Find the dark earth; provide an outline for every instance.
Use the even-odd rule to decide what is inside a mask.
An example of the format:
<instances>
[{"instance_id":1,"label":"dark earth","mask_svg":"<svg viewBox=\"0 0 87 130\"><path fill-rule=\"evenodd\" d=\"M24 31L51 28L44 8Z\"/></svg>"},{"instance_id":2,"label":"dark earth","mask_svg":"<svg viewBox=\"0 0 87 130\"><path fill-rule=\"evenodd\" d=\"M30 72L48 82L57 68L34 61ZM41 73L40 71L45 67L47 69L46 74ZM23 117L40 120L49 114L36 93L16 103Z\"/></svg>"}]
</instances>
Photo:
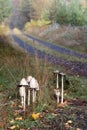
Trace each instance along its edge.
<instances>
[{"instance_id":1,"label":"dark earth","mask_svg":"<svg viewBox=\"0 0 87 130\"><path fill-rule=\"evenodd\" d=\"M55 108L52 112L52 109L50 113L50 110L46 111L48 110L44 111L44 115L43 113L44 116L40 119L40 123L44 124L44 128L31 128L28 130L87 130L87 101L83 101L78 99L68 100L67 102L67 107L63 108L63 106L58 107L60 108L56 107ZM49 113L53 116L50 117L50 116L47 117L48 114L49 116ZM71 121L71 123L66 123L69 121Z\"/></svg>"}]
</instances>

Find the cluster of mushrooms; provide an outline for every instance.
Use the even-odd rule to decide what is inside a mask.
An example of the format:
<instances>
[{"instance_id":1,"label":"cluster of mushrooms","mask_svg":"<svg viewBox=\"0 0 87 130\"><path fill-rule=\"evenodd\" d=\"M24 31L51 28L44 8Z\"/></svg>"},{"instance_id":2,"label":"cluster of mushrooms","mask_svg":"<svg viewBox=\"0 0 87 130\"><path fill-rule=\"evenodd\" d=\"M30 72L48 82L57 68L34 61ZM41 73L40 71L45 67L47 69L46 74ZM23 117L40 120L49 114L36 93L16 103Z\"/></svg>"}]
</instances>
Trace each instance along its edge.
<instances>
[{"instance_id":1,"label":"cluster of mushrooms","mask_svg":"<svg viewBox=\"0 0 87 130\"><path fill-rule=\"evenodd\" d=\"M28 107L30 104L31 99L33 104L36 100L36 94L38 90L39 92L39 86L38 82L34 77L30 76L29 76L25 79L26 78L22 78L19 85L18 84L19 89L19 93L21 98L21 104L23 108L24 112L26 108L26 103ZM54 89L54 94L55 94L57 99L57 103L59 103L60 102L60 98L61 96L61 103L63 103L63 101L64 95L63 97L64 93L64 78L65 74L64 73L60 73L57 69L55 72L54 70L54 74L57 76L56 85L56 89ZM59 83L59 75L61 75L61 88L60 90ZM32 100L31 97L31 92L32 94ZM27 98L27 102L26 100Z\"/></svg>"},{"instance_id":2,"label":"cluster of mushrooms","mask_svg":"<svg viewBox=\"0 0 87 130\"><path fill-rule=\"evenodd\" d=\"M21 102L24 112L26 108L26 97L27 99L27 104L29 107L30 103L31 95L30 93L32 93L32 102L34 103L36 100L36 92L39 91L39 86L38 82L34 77L30 76L28 76L27 79L23 78L21 80L19 86L18 84L19 89L19 93L21 98Z\"/></svg>"}]
</instances>

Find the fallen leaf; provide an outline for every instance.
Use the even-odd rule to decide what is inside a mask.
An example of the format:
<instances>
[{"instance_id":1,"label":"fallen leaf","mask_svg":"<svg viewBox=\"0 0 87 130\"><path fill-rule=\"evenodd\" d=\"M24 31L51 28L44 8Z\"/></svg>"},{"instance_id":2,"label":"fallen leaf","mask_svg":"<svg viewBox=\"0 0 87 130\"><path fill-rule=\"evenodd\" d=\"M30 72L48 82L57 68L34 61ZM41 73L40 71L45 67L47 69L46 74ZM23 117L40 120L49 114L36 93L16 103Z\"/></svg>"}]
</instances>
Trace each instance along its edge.
<instances>
[{"instance_id":1,"label":"fallen leaf","mask_svg":"<svg viewBox=\"0 0 87 130\"><path fill-rule=\"evenodd\" d=\"M16 123L15 122L13 118L9 123L12 124Z\"/></svg>"},{"instance_id":2,"label":"fallen leaf","mask_svg":"<svg viewBox=\"0 0 87 130\"><path fill-rule=\"evenodd\" d=\"M21 105L17 106L20 108L23 108L23 106Z\"/></svg>"},{"instance_id":3,"label":"fallen leaf","mask_svg":"<svg viewBox=\"0 0 87 130\"><path fill-rule=\"evenodd\" d=\"M31 115L34 120L38 119L40 117L40 113L35 113L37 114L34 113Z\"/></svg>"},{"instance_id":4,"label":"fallen leaf","mask_svg":"<svg viewBox=\"0 0 87 130\"><path fill-rule=\"evenodd\" d=\"M81 130L83 129L77 128L75 129L77 130Z\"/></svg>"},{"instance_id":5,"label":"fallen leaf","mask_svg":"<svg viewBox=\"0 0 87 130\"><path fill-rule=\"evenodd\" d=\"M15 125L8 127L9 130L13 130L19 128L19 125Z\"/></svg>"},{"instance_id":6,"label":"fallen leaf","mask_svg":"<svg viewBox=\"0 0 87 130\"><path fill-rule=\"evenodd\" d=\"M3 127L5 125L4 122L0 122L0 127Z\"/></svg>"},{"instance_id":7,"label":"fallen leaf","mask_svg":"<svg viewBox=\"0 0 87 130\"><path fill-rule=\"evenodd\" d=\"M17 127L15 125L8 128L9 130L13 130Z\"/></svg>"},{"instance_id":8,"label":"fallen leaf","mask_svg":"<svg viewBox=\"0 0 87 130\"><path fill-rule=\"evenodd\" d=\"M6 112L2 112L2 116L6 117L7 115L7 113Z\"/></svg>"},{"instance_id":9,"label":"fallen leaf","mask_svg":"<svg viewBox=\"0 0 87 130\"><path fill-rule=\"evenodd\" d=\"M64 104L63 103L59 103L58 102L57 107L62 108L64 108Z\"/></svg>"},{"instance_id":10,"label":"fallen leaf","mask_svg":"<svg viewBox=\"0 0 87 130\"><path fill-rule=\"evenodd\" d=\"M72 122L72 120L68 120L67 123L71 124Z\"/></svg>"},{"instance_id":11,"label":"fallen leaf","mask_svg":"<svg viewBox=\"0 0 87 130\"><path fill-rule=\"evenodd\" d=\"M24 119L21 117L16 117L15 120L19 120L19 121Z\"/></svg>"}]
</instances>

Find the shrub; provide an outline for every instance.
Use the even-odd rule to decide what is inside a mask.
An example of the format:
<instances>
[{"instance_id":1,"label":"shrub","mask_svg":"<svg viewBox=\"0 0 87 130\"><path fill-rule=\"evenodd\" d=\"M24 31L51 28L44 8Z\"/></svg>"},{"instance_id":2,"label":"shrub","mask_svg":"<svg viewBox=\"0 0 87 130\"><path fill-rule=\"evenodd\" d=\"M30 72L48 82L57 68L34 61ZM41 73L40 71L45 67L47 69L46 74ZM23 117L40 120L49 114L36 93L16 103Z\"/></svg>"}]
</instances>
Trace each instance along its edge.
<instances>
[{"instance_id":1,"label":"shrub","mask_svg":"<svg viewBox=\"0 0 87 130\"><path fill-rule=\"evenodd\" d=\"M51 24L51 21L49 20L45 20L43 19L35 21L37 20L32 20L31 18L31 21L26 23L24 27L24 30L28 30L28 28L35 27L43 27L43 26Z\"/></svg>"}]
</instances>

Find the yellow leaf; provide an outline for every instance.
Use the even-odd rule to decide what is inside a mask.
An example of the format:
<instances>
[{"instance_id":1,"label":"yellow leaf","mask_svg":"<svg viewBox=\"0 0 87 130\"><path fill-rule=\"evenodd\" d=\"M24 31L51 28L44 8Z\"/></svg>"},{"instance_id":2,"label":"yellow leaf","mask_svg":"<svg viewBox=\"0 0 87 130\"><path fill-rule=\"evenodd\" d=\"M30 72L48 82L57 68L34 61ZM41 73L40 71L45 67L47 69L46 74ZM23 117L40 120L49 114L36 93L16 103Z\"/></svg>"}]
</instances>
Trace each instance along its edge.
<instances>
[{"instance_id":1,"label":"yellow leaf","mask_svg":"<svg viewBox=\"0 0 87 130\"><path fill-rule=\"evenodd\" d=\"M60 108L64 108L64 104L62 103L60 103L56 105Z\"/></svg>"},{"instance_id":2,"label":"yellow leaf","mask_svg":"<svg viewBox=\"0 0 87 130\"><path fill-rule=\"evenodd\" d=\"M13 119L8 123L12 124L16 123L15 122Z\"/></svg>"},{"instance_id":3,"label":"yellow leaf","mask_svg":"<svg viewBox=\"0 0 87 130\"><path fill-rule=\"evenodd\" d=\"M80 128L76 128L76 130L82 130Z\"/></svg>"},{"instance_id":4,"label":"yellow leaf","mask_svg":"<svg viewBox=\"0 0 87 130\"><path fill-rule=\"evenodd\" d=\"M67 123L71 124L72 122L72 120L68 120Z\"/></svg>"},{"instance_id":5,"label":"yellow leaf","mask_svg":"<svg viewBox=\"0 0 87 130\"><path fill-rule=\"evenodd\" d=\"M21 105L17 106L20 108L23 108L23 106Z\"/></svg>"},{"instance_id":6,"label":"yellow leaf","mask_svg":"<svg viewBox=\"0 0 87 130\"><path fill-rule=\"evenodd\" d=\"M16 128L15 124L14 126L9 127L10 130L14 130Z\"/></svg>"},{"instance_id":7,"label":"yellow leaf","mask_svg":"<svg viewBox=\"0 0 87 130\"><path fill-rule=\"evenodd\" d=\"M19 121L24 119L21 117L16 117L15 120L19 120Z\"/></svg>"},{"instance_id":8,"label":"yellow leaf","mask_svg":"<svg viewBox=\"0 0 87 130\"><path fill-rule=\"evenodd\" d=\"M34 119L35 120L39 118L40 117L40 113L35 114L34 112L32 115L33 120Z\"/></svg>"}]
</instances>

